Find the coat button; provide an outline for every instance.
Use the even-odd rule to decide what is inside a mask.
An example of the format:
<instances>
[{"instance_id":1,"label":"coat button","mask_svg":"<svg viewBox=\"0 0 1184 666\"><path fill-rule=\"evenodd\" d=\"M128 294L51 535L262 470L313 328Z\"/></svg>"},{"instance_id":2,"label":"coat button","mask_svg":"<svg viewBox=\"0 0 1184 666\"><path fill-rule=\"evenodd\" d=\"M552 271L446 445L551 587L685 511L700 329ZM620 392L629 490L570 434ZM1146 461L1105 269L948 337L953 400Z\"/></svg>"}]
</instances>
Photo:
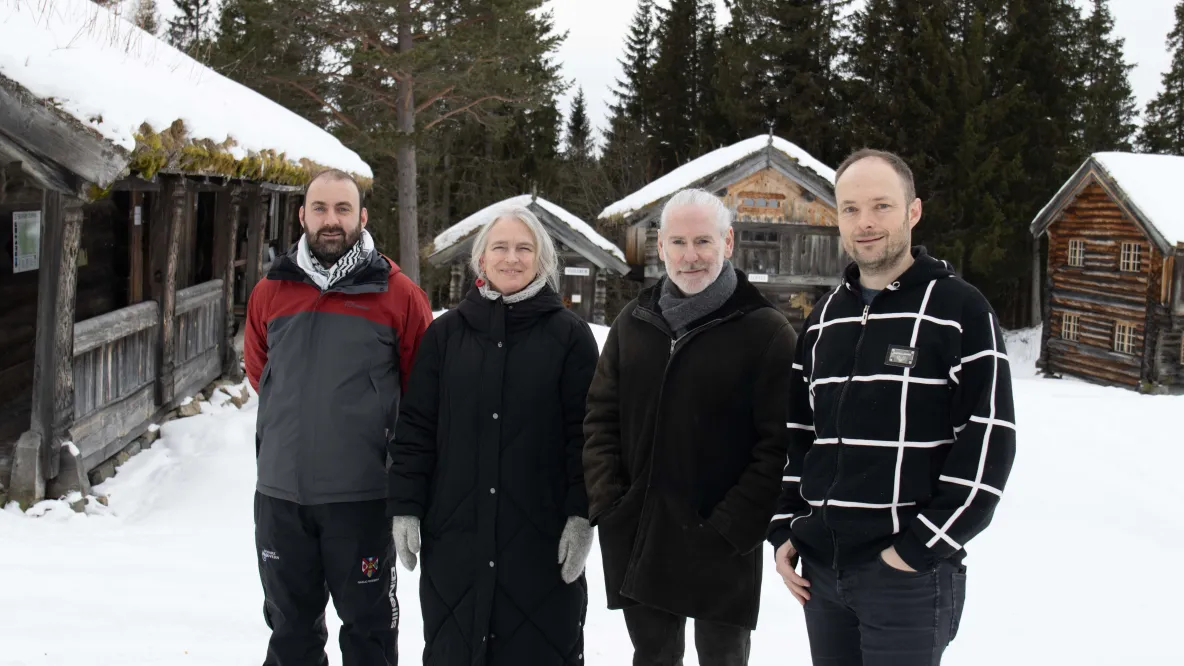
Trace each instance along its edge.
<instances>
[{"instance_id":1,"label":"coat button","mask_svg":"<svg viewBox=\"0 0 1184 666\"><path fill-rule=\"evenodd\" d=\"M495 412L492 416L495 420L499 418L498 414L496 413Z\"/></svg>"},{"instance_id":2,"label":"coat button","mask_svg":"<svg viewBox=\"0 0 1184 666\"><path fill-rule=\"evenodd\" d=\"M496 489L492 487L491 487L489 491L491 495L496 493Z\"/></svg>"},{"instance_id":3,"label":"coat button","mask_svg":"<svg viewBox=\"0 0 1184 666\"><path fill-rule=\"evenodd\" d=\"M489 564L489 565L491 568L495 566L495 565L494 561L490 561Z\"/></svg>"},{"instance_id":4,"label":"coat button","mask_svg":"<svg viewBox=\"0 0 1184 666\"><path fill-rule=\"evenodd\" d=\"M500 348L504 347L502 342L498 342L497 345Z\"/></svg>"}]
</instances>

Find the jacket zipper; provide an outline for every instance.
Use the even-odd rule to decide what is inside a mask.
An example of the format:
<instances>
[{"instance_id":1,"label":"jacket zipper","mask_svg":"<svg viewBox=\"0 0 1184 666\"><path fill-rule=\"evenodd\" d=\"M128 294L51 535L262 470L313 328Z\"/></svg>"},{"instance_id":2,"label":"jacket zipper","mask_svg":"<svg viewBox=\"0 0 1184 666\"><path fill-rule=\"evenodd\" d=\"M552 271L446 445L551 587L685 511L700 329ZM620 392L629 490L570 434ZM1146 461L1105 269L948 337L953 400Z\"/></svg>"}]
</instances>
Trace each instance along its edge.
<instances>
[{"instance_id":1,"label":"jacket zipper","mask_svg":"<svg viewBox=\"0 0 1184 666\"><path fill-rule=\"evenodd\" d=\"M832 529L827 519L831 496L841 476L842 467L843 441L841 431L841 422L842 406L858 364L860 350L867 328L870 304L865 304L862 315L860 334L855 347L853 361L849 375L841 390L839 399L835 409L835 423L837 443L836 462L836 470L831 484L824 497L822 515L824 524L830 532L832 540L832 567L837 572L839 568L839 549L836 531Z\"/></svg>"}]
</instances>

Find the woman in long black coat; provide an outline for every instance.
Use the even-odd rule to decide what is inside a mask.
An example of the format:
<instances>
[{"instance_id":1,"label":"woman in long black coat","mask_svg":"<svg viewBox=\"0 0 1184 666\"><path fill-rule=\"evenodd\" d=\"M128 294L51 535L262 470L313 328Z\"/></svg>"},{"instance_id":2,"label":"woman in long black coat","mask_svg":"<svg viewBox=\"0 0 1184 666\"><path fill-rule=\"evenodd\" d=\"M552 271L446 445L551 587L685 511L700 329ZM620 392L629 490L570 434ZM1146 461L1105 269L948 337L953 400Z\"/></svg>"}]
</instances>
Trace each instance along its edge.
<instances>
[{"instance_id":1,"label":"woman in long black coat","mask_svg":"<svg viewBox=\"0 0 1184 666\"><path fill-rule=\"evenodd\" d=\"M421 602L425 636L424 665L431 666L485 664L492 666L583 666L583 628L587 605L587 584L582 571L592 543L582 465L584 403L599 354L590 327L565 307L554 289L558 273L554 244L535 216L522 207L503 211L481 230L474 242L473 268L479 277L461 305L437 318L423 336L391 446L389 504L396 549L406 568L412 569L422 540Z\"/></svg>"}]
</instances>

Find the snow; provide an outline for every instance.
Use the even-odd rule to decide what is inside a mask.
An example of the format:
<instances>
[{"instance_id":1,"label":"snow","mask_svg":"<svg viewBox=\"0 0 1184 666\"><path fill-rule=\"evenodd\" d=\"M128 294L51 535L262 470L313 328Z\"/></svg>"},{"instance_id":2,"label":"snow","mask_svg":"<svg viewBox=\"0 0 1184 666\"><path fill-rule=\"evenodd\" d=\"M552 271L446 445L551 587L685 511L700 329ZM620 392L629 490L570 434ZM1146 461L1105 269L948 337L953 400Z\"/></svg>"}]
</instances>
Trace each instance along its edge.
<instances>
[{"instance_id":1,"label":"snow","mask_svg":"<svg viewBox=\"0 0 1184 666\"><path fill-rule=\"evenodd\" d=\"M969 544L967 602L959 634L942 660L946 666L1184 664L1184 646L1176 638L1184 579L1173 564L1184 558L1184 490L1177 478L1184 459L1178 436L1184 397L1143 395L1127 390L1038 376L1032 363L1039 351L1039 330L1009 332L1008 351L1014 365L1019 444L1014 472L991 525ZM109 508L88 500L85 515L70 510L68 501L46 501L24 515L12 506L0 512L0 559L6 613L0 625L0 662L6 666L213 665L260 663L267 643L253 537L252 509L255 475L253 437L258 399L254 398L240 411L229 405L163 425L161 440L119 468L117 475L94 490L109 497ZM802 610L776 576L766 544L761 613L752 646L751 666L810 663ZM606 610L599 548L594 546L588 569L590 601L586 626L586 664L612 666L631 662L631 647L620 611ZM400 651L406 663L419 663L423 643L418 601L418 573L399 569L398 595L402 613ZM329 663L342 664L335 636L341 623L329 605ZM696 664L692 630L687 629L687 665ZM608 328L592 327L601 345Z\"/></svg>"},{"instance_id":2,"label":"snow","mask_svg":"<svg viewBox=\"0 0 1184 666\"><path fill-rule=\"evenodd\" d=\"M88 0L0 0L0 73L28 89L34 96L51 102L129 153L135 146L134 134L145 121L158 133L180 118L192 139L210 139L220 144L230 136L237 143L230 151L237 158L268 149L283 153L294 163L303 158L372 179L371 169L358 155L328 133L293 112L242 85L220 75L120 17Z\"/></svg>"},{"instance_id":3,"label":"snow","mask_svg":"<svg viewBox=\"0 0 1184 666\"><path fill-rule=\"evenodd\" d=\"M76 445L71 441L65 441L61 443L61 447L67 450L70 455L76 458L82 457L80 451Z\"/></svg>"},{"instance_id":4,"label":"snow","mask_svg":"<svg viewBox=\"0 0 1184 666\"><path fill-rule=\"evenodd\" d=\"M1112 178L1129 200L1170 244L1184 243L1184 215L1179 202L1179 191L1184 182L1184 156L1111 152L1103 152L1092 155Z\"/></svg>"},{"instance_id":5,"label":"snow","mask_svg":"<svg viewBox=\"0 0 1184 666\"><path fill-rule=\"evenodd\" d=\"M533 204L539 206L580 234L587 238L598 247L608 252L625 263L624 253L614 244L599 234L589 225L565 209L545 199L528 195L520 195L495 203L480 210L445 230L434 239L432 253L438 252L451 246L473 234L488 221L501 208L514 206L529 207Z\"/></svg>"},{"instance_id":6,"label":"snow","mask_svg":"<svg viewBox=\"0 0 1184 666\"><path fill-rule=\"evenodd\" d=\"M821 162L792 142L775 136L761 135L710 152L678 168L623 199L605 208L599 216L600 220L619 215L626 217L682 189L692 186L711 175L771 146L830 183L834 187L835 171Z\"/></svg>"}]
</instances>

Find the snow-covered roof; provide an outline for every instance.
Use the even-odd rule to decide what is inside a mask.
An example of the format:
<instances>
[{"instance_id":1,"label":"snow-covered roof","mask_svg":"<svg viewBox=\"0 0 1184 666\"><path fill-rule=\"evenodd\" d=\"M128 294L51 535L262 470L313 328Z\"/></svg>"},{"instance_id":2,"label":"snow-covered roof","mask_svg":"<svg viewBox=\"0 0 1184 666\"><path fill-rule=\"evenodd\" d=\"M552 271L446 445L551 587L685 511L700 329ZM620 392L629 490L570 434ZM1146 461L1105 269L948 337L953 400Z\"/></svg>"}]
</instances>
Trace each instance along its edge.
<instances>
[{"instance_id":1,"label":"snow-covered roof","mask_svg":"<svg viewBox=\"0 0 1184 666\"><path fill-rule=\"evenodd\" d=\"M771 147L819 176L833 187L836 172L795 144L777 136L761 135L715 150L685 164L623 199L606 207L599 216L599 220L619 215L628 216L682 189L689 187L706 178L761 151Z\"/></svg>"},{"instance_id":2,"label":"snow-covered roof","mask_svg":"<svg viewBox=\"0 0 1184 666\"><path fill-rule=\"evenodd\" d=\"M1068 192L1075 188L1091 164L1109 178L1111 185L1119 190L1142 223L1149 226L1170 245L1184 243L1184 212L1177 200L1179 190L1184 184L1184 156L1114 152L1100 152L1093 154L1065 184L1036 217L1032 226L1034 232L1041 233L1052 221L1048 215L1056 212L1053 207L1066 205L1071 202L1063 200Z\"/></svg>"},{"instance_id":3,"label":"snow-covered roof","mask_svg":"<svg viewBox=\"0 0 1184 666\"><path fill-rule=\"evenodd\" d=\"M516 206L527 207L537 206L568 226L574 231L589 240L596 246L625 263L624 253L614 244L595 231L591 226L565 209L540 197L529 195L521 195L498 202L480 210L445 230L434 239L432 253L437 253L467 238L488 222L497 211L503 208Z\"/></svg>"},{"instance_id":4,"label":"snow-covered roof","mask_svg":"<svg viewBox=\"0 0 1184 666\"><path fill-rule=\"evenodd\" d=\"M71 116L129 154L136 146L135 134L144 122L160 133L180 118L190 139L208 139L220 144L233 138L231 153L237 160L267 150L284 153L287 159L298 164L302 158L321 166L339 168L368 180L373 177L369 166L335 137L293 112L250 89L219 74L90 0L0 0L0 74L18 83L39 99Z\"/></svg>"}]
</instances>

